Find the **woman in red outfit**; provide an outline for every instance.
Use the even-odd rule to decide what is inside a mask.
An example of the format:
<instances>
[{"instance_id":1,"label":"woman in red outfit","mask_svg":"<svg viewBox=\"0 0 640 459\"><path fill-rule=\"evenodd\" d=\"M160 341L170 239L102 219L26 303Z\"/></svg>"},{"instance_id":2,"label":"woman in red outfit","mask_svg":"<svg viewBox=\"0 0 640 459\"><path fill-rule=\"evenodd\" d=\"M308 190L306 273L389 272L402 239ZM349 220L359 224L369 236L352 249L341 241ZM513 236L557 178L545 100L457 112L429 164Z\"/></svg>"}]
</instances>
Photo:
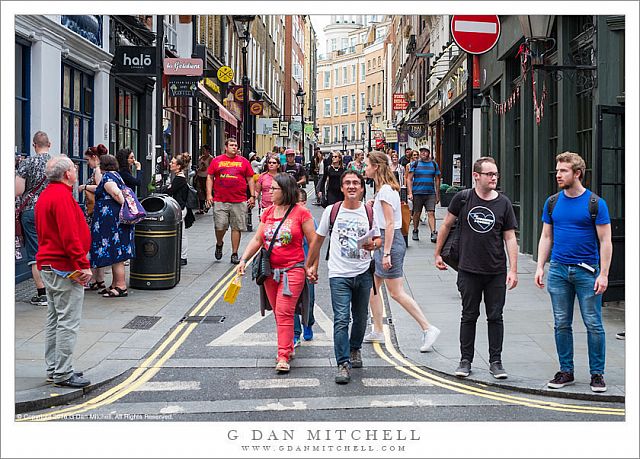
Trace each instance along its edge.
<instances>
[{"instance_id":1,"label":"woman in red outfit","mask_svg":"<svg viewBox=\"0 0 640 459\"><path fill-rule=\"evenodd\" d=\"M274 177L270 188L273 204L262 213L261 222L255 234L243 254L237 269L238 275L244 275L247 261L262 247L268 249L276 232L275 241L270 258L273 276L264 282L268 302L273 310L277 328L278 354L275 370L282 373L290 371L289 361L293 354L294 316L296 306L305 285L303 240L305 236L310 245L315 238L315 229L312 215L306 207L296 205L298 201L297 195L298 187L294 178L286 173L279 173Z\"/></svg>"}]
</instances>

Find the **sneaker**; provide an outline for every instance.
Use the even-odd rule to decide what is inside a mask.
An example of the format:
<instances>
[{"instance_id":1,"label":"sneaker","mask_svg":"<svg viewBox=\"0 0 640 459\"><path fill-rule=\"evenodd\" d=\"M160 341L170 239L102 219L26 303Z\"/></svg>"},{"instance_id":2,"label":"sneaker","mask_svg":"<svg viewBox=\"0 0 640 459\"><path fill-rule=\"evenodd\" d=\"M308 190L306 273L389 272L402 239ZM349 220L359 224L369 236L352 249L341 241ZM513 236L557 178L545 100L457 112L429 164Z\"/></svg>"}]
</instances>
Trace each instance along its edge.
<instances>
[{"instance_id":1,"label":"sneaker","mask_svg":"<svg viewBox=\"0 0 640 459\"><path fill-rule=\"evenodd\" d=\"M35 295L30 299L30 303L37 306L47 306L48 304L46 295Z\"/></svg>"},{"instance_id":2,"label":"sneaker","mask_svg":"<svg viewBox=\"0 0 640 459\"><path fill-rule=\"evenodd\" d=\"M335 382L338 384L345 384L349 383L351 378L350 373L351 368L348 362L345 362L338 366L338 372L335 377Z\"/></svg>"},{"instance_id":3,"label":"sneaker","mask_svg":"<svg viewBox=\"0 0 640 459\"><path fill-rule=\"evenodd\" d=\"M237 253L233 253L230 260L232 264L239 264L239 258Z\"/></svg>"},{"instance_id":4,"label":"sneaker","mask_svg":"<svg viewBox=\"0 0 640 459\"><path fill-rule=\"evenodd\" d=\"M214 253L215 257L216 260L220 260L222 257L222 251L223 245L220 245L216 244L215 255Z\"/></svg>"},{"instance_id":5,"label":"sneaker","mask_svg":"<svg viewBox=\"0 0 640 459\"><path fill-rule=\"evenodd\" d=\"M573 373L559 371L555 375L553 379L546 384L550 388L557 389L562 388L568 385L574 384L574 377Z\"/></svg>"},{"instance_id":6,"label":"sneaker","mask_svg":"<svg viewBox=\"0 0 640 459\"><path fill-rule=\"evenodd\" d=\"M432 346L435 342L440 334L440 330L435 326L431 325L427 330L422 332L422 344L420 348L420 352L427 352L432 350Z\"/></svg>"},{"instance_id":7,"label":"sneaker","mask_svg":"<svg viewBox=\"0 0 640 459\"><path fill-rule=\"evenodd\" d=\"M495 379L506 379L508 376L507 372L504 369L501 362L499 361L497 361L490 364L489 370Z\"/></svg>"},{"instance_id":8,"label":"sneaker","mask_svg":"<svg viewBox=\"0 0 640 459\"><path fill-rule=\"evenodd\" d=\"M293 340L294 345L294 349L295 348L299 346L301 342L300 341L300 337L298 336L294 336L294 342Z\"/></svg>"},{"instance_id":9,"label":"sneaker","mask_svg":"<svg viewBox=\"0 0 640 459\"><path fill-rule=\"evenodd\" d=\"M602 374L592 374L591 377L590 387L593 392L605 392L607 389L604 379Z\"/></svg>"},{"instance_id":10,"label":"sneaker","mask_svg":"<svg viewBox=\"0 0 640 459\"><path fill-rule=\"evenodd\" d=\"M385 341L384 334L381 332L379 332L372 331L364 337L363 342L368 343L379 343L383 344Z\"/></svg>"},{"instance_id":11,"label":"sneaker","mask_svg":"<svg viewBox=\"0 0 640 459\"><path fill-rule=\"evenodd\" d=\"M459 365L454 374L458 377L468 377L471 371L471 362L468 360L464 359L462 360L461 360Z\"/></svg>"},{"instance_id":12,"label":"sneaker","mask_svg":"<svg viewBox=\"0 0 640 459\"><path fill-rule=\"evenodd\" d=\"M309 341L313 340L313 335L314 337L313 331L311 326L303 326L303 336L304 340Z\"/></svg>"},{"instance_id":13,"label":"sneaker","mask_svg":"<svg viewBox=\"0 0 640 459\"><path fill-rule=\"evenodd\" d=\"M82 388L88 386L90 383L90 381L82 377L73 374L70 378L64 381L58 382L54 382L54 386L59 387Z\"/></svg>"},{"instance_id":14,"label":"sneaker","mask_svg":"<svg viewBox=\"0 0 640 459\"><path fill-rule=\"evenodd\" d=\"M625 340L625 331L621 332L616 334L616 339L621 340Z\"/></svg>"},{"instance_id":15,"label":"sneaker","mask_svg":"<svg viewBox=\"0 0 640 459\"><path fill-rule=\"evenodd\" d=\"M281 373L286 373L290 371L290 367L289 363L285 360L284 359L278 361L275 367L276 372Z\"/></svg>"},{"instance_id":16,"label":"sneaker","mask_svg":"<svg viewBox=\"0 0 640 459\"><path fill-rule=\"evenodd\" d=\"M54 381L53 377L53 373L49 374L48 373L46 380L47 383L53 383ZM81 377L83 376L83 372L81 371L75 371L74 370L73 375Z\"/></svg>"},{"instance_id":17,"label":"sneaker","mask_svg":"<svg viewBox=\"0 0 640 459\"><path fill-rule=\"evenodd\" d=\"M363 364L361 353L361 349L351 349L350 352L350 359L352 368L362 368Z\"/></svg>"},{"instance_id":18,"label":"sneaker","mask_svg":"<svg viewBox=\"0 0 640 459\"><path fill-rule=\"evenodd\" d=\"M418 230L414 230L412 234L412 240L417 241L419 241L419 232Z\"/></svg>"},{"instance_id":19,"label":"sneaker","mask_svg":"<svg viewBox=\"0 0 640 459\"><path fill-rule=\"evenodd\" d=\"M433 243L436 243L437 241L437 232L432 232L430 237L430 241Z\"/></svg>"},{"instance_id":20,"label":"sneaker","mask_svg":"<svg viewBox=\"0 0 640 459\"><path fill-rule=\"evenodd\" d=\"M188 263L187 259L183 258L181 258L180 265L183 266L187 265Z\"/></svg>"}]
</instances>

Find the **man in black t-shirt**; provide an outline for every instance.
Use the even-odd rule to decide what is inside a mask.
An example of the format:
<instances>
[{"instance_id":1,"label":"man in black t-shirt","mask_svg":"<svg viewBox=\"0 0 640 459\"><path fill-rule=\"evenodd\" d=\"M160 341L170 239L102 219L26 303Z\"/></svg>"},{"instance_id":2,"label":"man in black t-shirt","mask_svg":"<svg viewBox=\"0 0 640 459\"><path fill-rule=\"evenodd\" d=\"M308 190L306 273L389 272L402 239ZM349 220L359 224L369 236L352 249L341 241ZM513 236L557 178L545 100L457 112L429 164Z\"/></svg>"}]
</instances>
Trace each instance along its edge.
<instances>
[{"instance_id":1,"label":"man in black t-shirt","mask_svg":"<svg viewBox=\"0 0 640 459\"><path fill-rule=\"evenodd\" d=\"M462 314L460 328L461 362L454 374L459 377L469 376L474 354L476 323L480 313L480 303L484 296L488 328L490 373L497 379L503 379L508 376L501 363L503 336L503 311L507 289L513 289L518 283L517 268L518 247L515 232L517 221L510 199L496 191L499 175L494 159L489 157L481 157L474 163L473 174L476 188L456 193L448 208L448 212L441 226L434 255L436 267L441 270L448 269L439 254L457 217L460 228L458 277L457 285L462 297ZM509 259L509 271L506 262L507 254Z\"/></svg>"},{"instance_id":2,"label":"man in black t-shirt","mask_svg":"<svg viewBox=\"0 0 640 459\"><path fill-rule=\"evenodd\" d=\"M306 183L306 174L302 165L295 162L295 151L292 149L287 149L285 152L286 162L284 166L284 171L292 176L296 181L299 187L300 187Z\"/></svg>"},{"instance_id":3,"label":"man in black t-shirt","mask_svg":"<svg viewBox=\"0 0 640 459\"><path fill-rule=\"evenodd\" d=\"M412 156L413 152L411 148L407 147L405 150L405 154L401 159L400 157L399 164L403 166L401 167L406 167L406 165L410 163L412 159Z\"/></svg>"}]
</instances>

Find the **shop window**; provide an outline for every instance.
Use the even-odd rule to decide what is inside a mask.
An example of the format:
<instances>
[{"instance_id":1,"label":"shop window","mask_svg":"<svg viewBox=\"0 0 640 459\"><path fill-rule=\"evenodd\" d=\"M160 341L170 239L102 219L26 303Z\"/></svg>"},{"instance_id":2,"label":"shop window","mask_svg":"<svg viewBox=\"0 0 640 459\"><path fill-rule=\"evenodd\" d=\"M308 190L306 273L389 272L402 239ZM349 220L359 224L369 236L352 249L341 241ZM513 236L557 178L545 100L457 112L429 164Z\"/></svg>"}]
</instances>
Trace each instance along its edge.
<instances>
[{"instance_id":1,"label":"shop window","mask_svg":"<svg viewBox=\"0 0 640 459\"><path fill-rule=\"evenodd\" d=\"M133 151L135 156L138 158L139 152L139 100L137 95L131 91L120 87L116 87L115 96L115 103L116 111L115 115L116 133L116 149L129 148Z\"/></svg>"},{"instance_id":2,"label":"shop window","mask_svg":"<svg viewBox=\"0 0 640 459\"><path fill-rule=\"evenodd\" d=\"M93 145L93 108L94 104L93 93L94 75L72 66L67 63L63 63L62 68L63 79L62 90L62 124L60 152L67 155L75 161L83 164L79 171L79 183L83 182L88 172L84 157L84 152L88 147Z\"/></svg>"},{"instance_id":3,"label":"shop window","mask_svg":"<svg viewBox=\"0 0 640 459\"><path fill-rule=\"evenodd\" d=\"M16 42L15 47L15 122L15 155L28 156L30 151L30 51L30 47Z\"/></svg>"},{"instance_id":4,"label":"shop window","mask_svg":"<svg viewBox=\"0 0 640 459\"><path fill-rule=\"evenodd\" d=\"M558 85L556 79L551 73L547 81L548 87L548 106L547 111L548 145L548 171L547 190L548 194L554 193L557 188L556 175L556 163L555 158L558 153L558 98L557 89Z\"/></svg>"}]
</instances>

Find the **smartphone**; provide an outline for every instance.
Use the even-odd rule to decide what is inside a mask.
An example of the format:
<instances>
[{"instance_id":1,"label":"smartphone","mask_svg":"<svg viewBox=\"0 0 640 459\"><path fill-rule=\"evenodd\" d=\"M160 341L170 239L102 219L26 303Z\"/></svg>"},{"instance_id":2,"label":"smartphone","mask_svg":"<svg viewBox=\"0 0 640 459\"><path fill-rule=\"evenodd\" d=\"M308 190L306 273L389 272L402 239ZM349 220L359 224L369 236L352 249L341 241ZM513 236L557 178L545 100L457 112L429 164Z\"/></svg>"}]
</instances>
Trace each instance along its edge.
<instances>
[{"instance_id":1,"label":"smartphone","mask_svg":"<svg viewBox=\"0 0 640 459\"><path fill-rule=\"evenodd\" d=\"M75 270L67 276L70 279L75 280L82 276L83 275L82 271L76 270Z\"/></svg>"}]
</instances>

